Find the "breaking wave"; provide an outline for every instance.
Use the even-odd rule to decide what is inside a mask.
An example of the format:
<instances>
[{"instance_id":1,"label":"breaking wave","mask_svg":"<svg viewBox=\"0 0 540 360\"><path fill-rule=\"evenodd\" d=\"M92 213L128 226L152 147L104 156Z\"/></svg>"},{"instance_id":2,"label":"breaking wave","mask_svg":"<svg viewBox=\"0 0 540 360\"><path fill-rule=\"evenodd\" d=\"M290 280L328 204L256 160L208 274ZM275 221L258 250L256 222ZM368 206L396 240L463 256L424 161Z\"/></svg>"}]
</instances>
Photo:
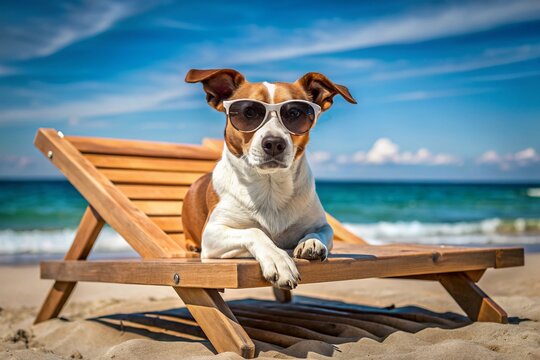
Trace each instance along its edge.
<instances>
[{"instance_id":1,"label":"breaking wave","mask_svg":"<svg viewBox=\"0 0 540 360\"><path fill-rule=\"evenodd\" d=\"M374 244L400 242L431 244L540 244L540 219L524 219L504 220L495 218L476 222L438 223L427 223L415 221L409 222L382 222L365 224L349 223L345 224L348 229ZM76 229L68 228L53 230L0 230L0 255L29 254L62 254L66 252L73 240ZM94 248L94 252L101 253L130 252L130 247L123 238L110 228L105 227L100 235Z\"/></svg>"},{"instance_id":2,"label":"breaking wave","mask_svg":"<svg viewBox=\"0 0 540 360\"><path fill-rule=\"evenodd\" d=\"M366 224L345 223L346 227L354 233L375 244L383 243L404 242L430 244L509 244L540 244L540 219L521 219L506 220L494 218L475 222L439 223L425 223L416 221L408 222L382 222Z\"/></svg>"}]
</instances>

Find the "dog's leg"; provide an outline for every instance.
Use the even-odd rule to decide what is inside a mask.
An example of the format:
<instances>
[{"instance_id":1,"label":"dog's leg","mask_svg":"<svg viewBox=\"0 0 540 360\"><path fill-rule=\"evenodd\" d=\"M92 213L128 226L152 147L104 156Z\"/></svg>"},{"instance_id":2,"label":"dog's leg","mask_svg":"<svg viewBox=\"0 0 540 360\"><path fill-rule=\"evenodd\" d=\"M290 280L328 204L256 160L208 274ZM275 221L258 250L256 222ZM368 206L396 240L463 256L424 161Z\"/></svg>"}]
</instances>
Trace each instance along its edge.
<instances>
[{"instance_id":1,"label":"dog's leg","mask_svg":"<svg viewBox=\"0 0 540 360\"><path fill-rule=\"evenodd\" d=\"M257 228L239 229L232 228L222 225L214 225L208 224L204 231L201 258L229 258L244 257L250 255L254 257L260 264L264 278L276 286L285 289L293 289L297 286L299 278L299 274L293 259L283 250L277 247L272 241L264 232Z\"/></svg>"},{"instance_id":2,"label":"dog's leg","mask_svg":"<svg viewBox=\"0 0 540 360\"><path fill-rule=\"evenodd\" d=\"M329 251L332 247L333 243L333 231L330 225L326 224L314 232L306 234L299 242L294 251L294 257L312 260L317 259L324 261L327 259Z\"/></svg>"}]
</instances>

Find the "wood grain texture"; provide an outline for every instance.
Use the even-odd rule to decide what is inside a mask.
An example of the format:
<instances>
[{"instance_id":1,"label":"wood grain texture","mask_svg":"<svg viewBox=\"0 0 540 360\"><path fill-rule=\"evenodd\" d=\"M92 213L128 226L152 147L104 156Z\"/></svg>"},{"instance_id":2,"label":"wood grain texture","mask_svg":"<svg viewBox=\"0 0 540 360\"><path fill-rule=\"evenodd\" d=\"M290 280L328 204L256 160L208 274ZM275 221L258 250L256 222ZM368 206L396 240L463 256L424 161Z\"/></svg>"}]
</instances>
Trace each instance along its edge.
<instances>
[{"instance_id":1,"label":"wood grain texture","mask_svg":"<svg viewBox=\"0 0 540 360\"><path fill-rule=\"evenodd\" d=\"M143 170L115 169L100 169L99 171L107 177L112 183L137 184L173 185L190 185L206 173L200 172L167 172Z\"/></svg>"},{"instance_id":2,"label":"wood grain texture","mask_svg":"<svg viewBox=\"0 0 540 360\"><path fill-rule=\"evenodd\" d=\"M501 268L517 266L523 266L525 257L524 256L524 248L502 248L497 251L496 258L496 264L495 268Z\"/></svg>"},{"instance_id":3,"label":"wood grain texture","mask_svg":"<svg viewBox=\"0 0 540 360\"><path fill-rule=\"evenodd\" d=\"M276 300L277 301L281 303L287 303L292 301L292 291L283 289L275 288L277 287L272 287L272 289L274 296Z\"/></svg>"},{"instance_id":4,"label":"wood grain texture","mask_svg":"<svg viewBox=\"0 0 540 360\"><path fill-rule=\"evenodd\" d=\"M52 153L51 160L94 208L88 209L75 240L64 261L48 261L41 264L42 278L57 280L35 322L56 316L64 304L77 281L92 281L173 286L194 318L218 352L232 351L245 357L253 357L255 348L250 336L262 341L288 346L305 338L336 343L342 341L339 331L380 339L397 330L416 331L420 328L402 314L392 314L400 319L385 316L376 321L375 314L349 314L337 309L313 309L306 305L290 304L271 315L267 311L248 307L238 310L238 319L218 294L218 289L269 286L262 276L259 264L253 259L203 260L196 258L198 254L187 251L181 220L182 201L190 185L201 176L212 170L221 153L223 141L205 139L202 145L184 145L127 140L74 137L60 137L54 129L39 129L35 143L43 154ZM439 280L473 320L506 322L506 313L474 284L487 268L523 265L523 249L452 248L421 245L407 245L369 246L359 237L353 234L329 214L328 221L334 229L336 242L329 260L325 263L295 260L304 283L309 283L377 277L412 277ZM142 256L144 260L106 261L84 261L105 221L110 224ZM290 293L279 290L277 296L290 301ZM427 318L425 314L416 314L414 319ZM335 323L329 331L324 322Z\"/></svg>"},{"instance_id":5,"label":"wood grain texture","mask_svg":"<svg viewBox=\"0 0 540 360\"><path fill-rule=\"evenodd\" d=\"M172 172L178 171L195 172L208 172L212 171L216 164L215 160L174 159L155 157L113 155L99 154L83 154L92 164L98 168L126 169L141 170L148 170Z\"/></svg>"},{"instance_id":6,"label":"wood grain texture","mask_svg":"<svg viewBox=\"0 0 540 360\"><path fill-rule=\"evenodd\" d=\"M393 245L381 246L353 245L343 243L336 245L335 251L326 262L295 260L298 269L302 278L302 283L311 283L379 277L392 277L482 270L495 266L497 249L477 248L432 247L407 245L402 248ZM65 261L47 261L42 264L42 277L67 281L94 281L164 285L172 285L172 274L177 273L181 276L181 286L209 288L244 288L269 286L262 276L258 262L252 259L181 259L165 260L121 261L97 261L87 262ZM119 273L131 274L127 277L116 275ZM212 271L219 266L219 271Z\"/></svg>"},{"instance_id":7,"label":"wood grain texture","mask_svg":"<svg viewBox=\"0 0 540 360\"><path fill-rule=\"evenodd\" d=\"M105 138L97 138L73 136L66 136L65 139L71 143L75 148L84 153L137 156L185 159L208 160L218 160L221 154L217 154L216 152L201 145L189 145L159 142Z\"/></svg>"},{"instance_id":8,"label":"wood grain texture","mask_svg":"<svg viewBox=\"0 0 540 360\"><path fill-rule=\"evenodd\" d=\"M161 229L166 232L179 233L183 232L183 226L181 216L150 216L150 219Z\"/></svg>"},{"instance_id":9,"label":"wood grain texture","mask_svg":"<svg viewBox=\"0 0 540 360\"><path fill-rule=\"evenodd\" d=\"M60 137L54 129L40 129L36 136L35 145L46 157L49 151L53 153L51 161L62 171L72 184L95 209L106 222L113 227L138 253L147 257L164 258L175 256L187 256L187 252L168 236L125 196L98 170L65 138Z\"/></svg>"},{"instance_id":10,"label":"wood grain texture","mask_svg":"<svg viewBox=\"0 0 540 360\"><path fill-rule=\"evenodd\" d=\"M202 142L203 146L214 151L220 155L221 155L222 152L224 147L224 141L223 139L209 138L204 138Z\"/></svg>"},{"instance_id":11,"label":"wood grain texture","mask_svg":"<svg viewBox=\"0 0 540 360\"><path fill-rule=\"evenodd\" d=\"M189 185L179 186L157 185L140 185L120 184L116 184L117 188L130 199L135 200L183 200L186 194L189 189Z\"/></svg>"},{"instance_id":12,"label":"wood grain texture","mask_svg":"<svg viewBox=\"0 0 540 360\"><path fill-rule=\"evenodd\" d=\"M83 260L87 258L98 236L104 225L104 221L92 207L88 206L84 213L72 244L64 258L66 260ZM54 281L55 282L43 303L35 319L34 323L39 323L58 316L58 315L70 296L77 282Z\"/></svg>"},{"instance_id":13,"label":"wood grain texture","mask_svg":"<svg viewBox=\"0 0 540 360\"><path fill-rule=\"evenodd\" d=\"M503 323L504 324L508 322L508 317L506 312L485 293L464 273L454 273L452 274L442 274L438 275L440 282L449 293L465 312L472 321L489 322Z\"/></svg>"},{"instance_id":14,"label":"wood grain texture","mask_svg":"<svg viewBox=\"0 0 540 360\"><path fill-rule=\"evenodd\" d=\"M176 291L185 304L191 314L202 329L216 350L220 352L232 351L246 358L252 358L255 353L255 346L251 339L239 323L235 316L220 296L217 290L207 289L194 289L175 287Z\"/></svg>"},{"instance_id":15,"label":"wood grain texture","mask_svg":"<svg viewBox=\"0 0 540 360\"><path fill-rule=\"evenodd\" d=\"M148 215L165 216L181 216L182 212L182 201L160 200L137 200L132 203Z\"/></svg>"}]
</instances>

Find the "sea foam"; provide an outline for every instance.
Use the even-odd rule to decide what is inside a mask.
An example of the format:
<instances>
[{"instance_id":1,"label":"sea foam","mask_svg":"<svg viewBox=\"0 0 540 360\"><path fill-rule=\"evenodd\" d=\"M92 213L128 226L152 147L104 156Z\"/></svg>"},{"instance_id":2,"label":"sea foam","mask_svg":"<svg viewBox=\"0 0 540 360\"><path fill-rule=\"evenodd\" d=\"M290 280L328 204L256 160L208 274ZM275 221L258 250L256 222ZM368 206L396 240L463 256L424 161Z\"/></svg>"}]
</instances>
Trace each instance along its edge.
<instances>
[{"instance_id":1,"label":"sea foam","mask_svg":"<svg viewBox=\"0 0 540 360\"><path fill-rule=\"evenodd\" d=\"M505 220L495 218L474 222L440 223L425 223L416 221L408 222L382 222L367 224L346 223L345 226L354 233L364 238L369 242L375 244L401 242L432 244L453 244L457 245L468 244L540 244L540 220L523 219Z\"/></svg>"},{"instance_id":2,"label":"sea foam","mask_svg":"<svg viewBox=\"0 0 540 360\"><path fill-rule=\"evenodd\" d=\"M408 222L383 222L363 224L353 223L345 223L347 228L373 244L379 244L401 242L431 244L540 244L540 220L521 219L505 220L496 218L475 222L439 223L428 223L416 221ZM29 254L62 254L66 252L73 240L76 230L71 228L52 230L0 230L0 255ZM97 239L93 252L100 253L123 253L130 252L131 248L124 239L111 228L105 227Z\"/></svg>"}]
</instances>

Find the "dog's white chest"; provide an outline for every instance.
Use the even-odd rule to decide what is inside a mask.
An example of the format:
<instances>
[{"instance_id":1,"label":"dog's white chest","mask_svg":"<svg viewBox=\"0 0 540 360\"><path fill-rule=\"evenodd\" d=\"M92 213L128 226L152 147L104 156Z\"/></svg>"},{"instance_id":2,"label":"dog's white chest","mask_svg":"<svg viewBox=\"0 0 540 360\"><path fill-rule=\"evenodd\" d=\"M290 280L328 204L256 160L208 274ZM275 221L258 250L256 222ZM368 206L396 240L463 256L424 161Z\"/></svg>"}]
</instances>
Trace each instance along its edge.
<instances>
[{"instance_id":1,"label":"dog's white chest","mask_svg":"<svg viewBox=\"0 0 540 360\"><path fill-rule=\"evenodd\" d=\"M225 222L229 226L241 229L253 227L258 228L265 232L272 241L281 248L293 248L307 231L311 230L314 224L319 222L321 215L322 209L314 191L310 176L299 182L298 172L293 176L272 176L241 173L242 169L235 168L224 158L217 165L214 171L213 180L214 188L220 200L215 209L213 218ZM308 171L306 175L311 175Z\"/></svg>"}]
</instances>

